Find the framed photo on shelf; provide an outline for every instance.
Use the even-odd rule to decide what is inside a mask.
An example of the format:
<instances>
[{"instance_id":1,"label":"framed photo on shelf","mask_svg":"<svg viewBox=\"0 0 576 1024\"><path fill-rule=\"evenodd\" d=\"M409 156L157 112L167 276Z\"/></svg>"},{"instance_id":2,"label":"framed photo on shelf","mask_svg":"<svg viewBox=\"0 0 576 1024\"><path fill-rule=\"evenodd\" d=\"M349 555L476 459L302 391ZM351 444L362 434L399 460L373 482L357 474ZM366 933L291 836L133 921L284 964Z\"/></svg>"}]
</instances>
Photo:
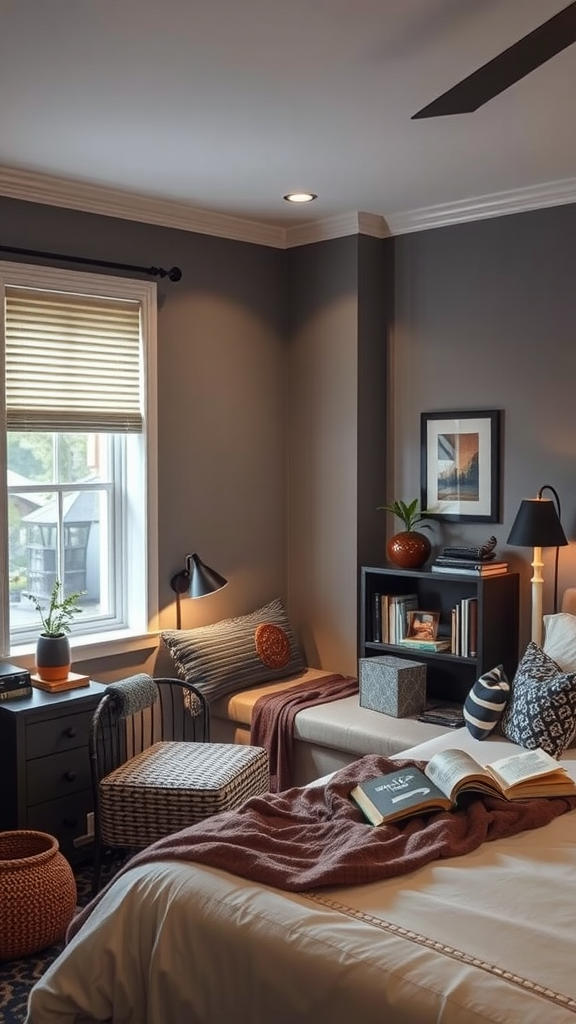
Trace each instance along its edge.
<instances>
[{"instance_id":1,"label":"framed photo on shelf","mask_svg":"<svg viewBox=\"0 0 576 1024\"><path fill-rule=\"evenodd\" d=\"M439 616L439 612L431 612L419 610L412 610L407 612L407 623L406 638L411 639L431 641L436 640L438 631Z\"/></svg>"},{"instance_id":2,"label":"framed photo on shelf","mask_svg":"<svg viewBox=\"0 0 576 1024\"><path fill-rule=\"evenodd\" d=\"M453 522L500 522L500 410L421 413L421 508L428 516Z\"/></svg>"}]
</instances>

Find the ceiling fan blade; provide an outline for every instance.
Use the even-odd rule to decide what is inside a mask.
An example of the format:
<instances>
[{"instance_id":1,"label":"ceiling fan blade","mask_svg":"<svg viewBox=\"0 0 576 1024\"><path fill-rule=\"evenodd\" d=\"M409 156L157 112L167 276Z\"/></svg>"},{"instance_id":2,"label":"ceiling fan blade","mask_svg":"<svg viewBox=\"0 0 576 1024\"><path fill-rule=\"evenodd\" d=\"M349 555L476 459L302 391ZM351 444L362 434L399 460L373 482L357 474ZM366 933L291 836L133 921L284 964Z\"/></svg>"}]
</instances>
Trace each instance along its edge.
<instances>
[{"instance_id":1,"label":"ceiling fan blade","mask_svg":"<svg viewBox=\"0 0 576 1024\"><path fill-rule=\"evenodd\" d=\"M576 0L565 8L467 77L411 117L417 119L472 112L517 82L576 41Z\"/></svg>"}]
</instances>

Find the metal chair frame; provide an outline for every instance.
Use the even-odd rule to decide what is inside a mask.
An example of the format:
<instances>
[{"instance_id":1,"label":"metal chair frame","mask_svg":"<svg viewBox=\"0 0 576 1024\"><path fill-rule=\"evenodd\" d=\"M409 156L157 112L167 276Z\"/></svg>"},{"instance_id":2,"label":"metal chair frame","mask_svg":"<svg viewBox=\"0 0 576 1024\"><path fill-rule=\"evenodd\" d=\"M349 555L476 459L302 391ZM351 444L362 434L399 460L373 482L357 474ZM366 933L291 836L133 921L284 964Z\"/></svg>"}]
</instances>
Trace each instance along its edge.
<instances>
[{"instance_id":1,"label":"metal chair frame","mask_svg":"<svg viewBox=\"0 0 576 1024\"><path fill-rule=\"evenodd\" d=\"M154 680L158 690L158 701L143 710L126 717L119 716L116 705L110 694L104 694L93 715L89 736L89 752L94 811L94 864L93 893L99 891L104 853L110 847L102 842L100 795L100 781L121 765L159 741L208 742L210 730L210 709L206 698L196 686L180 679L160 678ZM195 716L185 705L183 696L187 693L197 699L199 711Z\"/></svg>"}]
</instances>

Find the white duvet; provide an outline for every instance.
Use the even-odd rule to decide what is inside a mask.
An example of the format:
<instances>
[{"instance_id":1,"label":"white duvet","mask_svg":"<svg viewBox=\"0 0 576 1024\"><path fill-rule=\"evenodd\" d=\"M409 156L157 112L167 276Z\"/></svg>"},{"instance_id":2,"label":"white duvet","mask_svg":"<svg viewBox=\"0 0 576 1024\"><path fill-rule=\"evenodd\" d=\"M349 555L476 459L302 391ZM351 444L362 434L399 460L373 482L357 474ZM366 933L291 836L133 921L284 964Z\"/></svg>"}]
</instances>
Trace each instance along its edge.
<instances>
[{"instance_id":1,"label":"white duvet","mask_svg":"<svg viewBox=\"0 0 576 1024\"><path fill-rule=\"evenodd\" d=\"M132 869L114 883L76 937L33 990L26 1024L88 1024L107 1020L119 1024L228 1024L479 1024L576 1024L576 812L569 812L543 828L487 844L465 857L437 862L410 875L364 886L340 888L304 895L285 893L209 868L188 863L160 862ZM440 746L465 746L486 762L504 755L511 747L503 741L477 743L461 730L401 755L426 758ZM576 779L576 763L570 753L564 762Z\"/></svg>"}]
</instances>

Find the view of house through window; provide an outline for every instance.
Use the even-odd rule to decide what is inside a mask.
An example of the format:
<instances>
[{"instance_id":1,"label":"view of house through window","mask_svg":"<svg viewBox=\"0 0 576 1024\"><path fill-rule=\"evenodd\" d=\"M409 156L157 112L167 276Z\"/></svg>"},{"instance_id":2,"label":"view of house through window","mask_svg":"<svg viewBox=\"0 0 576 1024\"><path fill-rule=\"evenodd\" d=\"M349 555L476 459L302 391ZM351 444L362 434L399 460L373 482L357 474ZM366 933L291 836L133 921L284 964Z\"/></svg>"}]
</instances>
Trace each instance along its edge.
<instances>
[{"instance_id":1,"label":"view of house through window","mask_svg":"<svg viewBox=\"0 0 576 1024\"><path fill-rule=\"evenodd\" d=\"M0 495L0 544L9 561L0 586L0 653L5 655L38 635L39 617L30 594L46 608L56 579L62 582L64 596L77 592L82 613L73 620L72 634L99 634L117 630L133 633L146 633L151 611L147 582L150 557L156 557L155 516L156 489L155 444L156 414L156 286L149 282L0 262L0 286L4 312L0 340L5 385L0 403L0 436L5 455L5 489Z\"/></svg>"},{"instance_id":2,"label":"view of house through window","mask_svg":"<svg viewBox=\"0 0 576 1024\"><path fill-rule=\"evenodd\" d=\"M80 626L86 627L89 621L115 614L115 592L113 572L115 486L114 481L114 448L123 451L122 435L7 432L10 630L14 636L37 622L37 614L27 595L32 595L44 602L49 598L56 579L62 579L64 595L80 592L78 604L84 610Z\"/></svg>"}]
</instances>

